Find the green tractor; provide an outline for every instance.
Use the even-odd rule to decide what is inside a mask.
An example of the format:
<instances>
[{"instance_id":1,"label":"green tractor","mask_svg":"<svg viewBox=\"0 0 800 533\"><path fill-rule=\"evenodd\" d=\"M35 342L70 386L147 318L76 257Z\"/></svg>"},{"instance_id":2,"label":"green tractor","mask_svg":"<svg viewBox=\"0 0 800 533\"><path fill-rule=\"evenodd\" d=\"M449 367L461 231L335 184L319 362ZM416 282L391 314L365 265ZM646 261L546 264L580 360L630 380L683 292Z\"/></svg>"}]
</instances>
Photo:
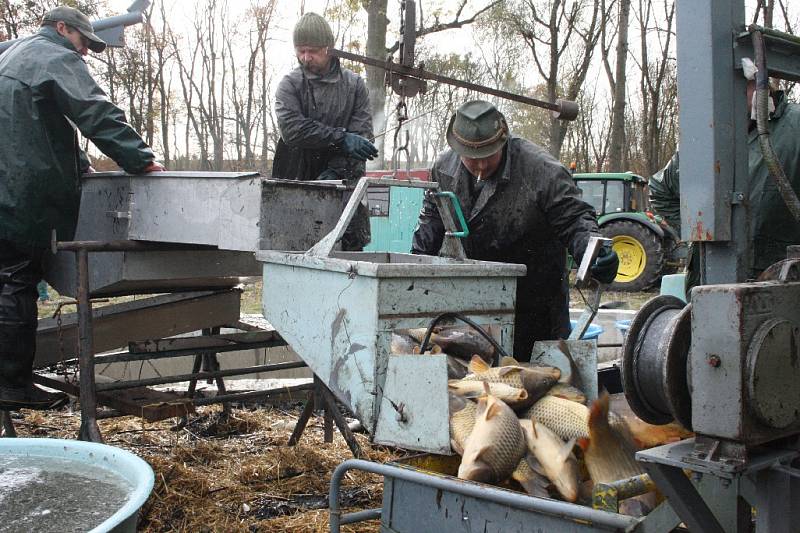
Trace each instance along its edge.
<instances>
[{"instance_id":1,"label":"green tractor","mask_svg":"<svg viewBox=\"0 0 800 533\"><path fill-rule=\"evenodd\" d=\"M594 207L598 215L598 223L603 236L612 239L614 249L621 260L618 273L609 290L624 291L639 291L647 289L657 283L663 274L680 265L685 259L685 246L681 246L680 237L661 217L650 213L645 178L631 173L577 173L572 176L583 195L583 199Z\"/></svg>"}]
</instances>

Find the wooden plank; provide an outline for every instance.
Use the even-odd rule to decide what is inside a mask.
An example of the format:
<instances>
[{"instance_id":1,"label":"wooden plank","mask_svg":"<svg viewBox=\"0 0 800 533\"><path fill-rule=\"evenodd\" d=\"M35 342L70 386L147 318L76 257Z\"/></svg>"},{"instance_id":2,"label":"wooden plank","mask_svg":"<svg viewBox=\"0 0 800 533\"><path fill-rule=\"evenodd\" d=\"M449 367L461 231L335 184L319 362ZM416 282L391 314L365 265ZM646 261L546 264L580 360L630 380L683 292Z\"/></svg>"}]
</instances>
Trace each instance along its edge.
<instances>
[{"instance_id":1,"label":"wooden plank","mask_svg":"<svg viewBox=\"0 0 800 533\"><path fill-rule=\"evenodd\" d=\"M106 406L125 414L140 417L149 422L154 422L170 418L183 416L194 413L195 409L191 399L184 397L182 393L153 390L145 387L141 387L106 393L98 392L97 397L98 404ZM58 376L54 378L38 375L34 375L34 381L42 385L62 391L75 396L80 396L80 390L78 386L65 380L64 376ZM97 380L107 382L114 381L97 375Z\"/></svg>"}]
</instances>

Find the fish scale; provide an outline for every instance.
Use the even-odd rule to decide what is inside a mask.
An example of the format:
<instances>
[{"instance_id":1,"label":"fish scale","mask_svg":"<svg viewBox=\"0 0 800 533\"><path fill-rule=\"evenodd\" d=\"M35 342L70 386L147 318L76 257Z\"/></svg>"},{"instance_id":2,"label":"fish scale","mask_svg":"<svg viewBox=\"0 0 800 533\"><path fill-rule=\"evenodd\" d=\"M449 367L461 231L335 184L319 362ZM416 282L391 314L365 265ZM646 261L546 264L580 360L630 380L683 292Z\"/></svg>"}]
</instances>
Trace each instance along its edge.
<instances>
[{"instance_id":1,"label":"fish scale","mask_svg":"<svg viewBox=\"0 0 800 533\"><path fill-rule=\"evenodd\" d=\"M465 400L451 394L450 402L452 407L449 422L451 439L453 442L455 451L462 455L466 442L474 427L477 409L477 404L469 400Z\"/></svg>"},{"instance_id":2,"label":"fish scale","mask_svg":"<svg viewBox=\"0 0 800 533\"><path fill-rule=\"evenodd\" d=\"M568 440L572 438L587 438L589 434L588 420L589 416L589 409L582 404L561 398L548 395L539 400L520 416L521 420L534 418L539 422L545 425L563 439Z\"/></svg>"},{"instance_id":3,"label":"fish scale","mask_svg":"<svg viewBox=\"0 0 800 533\"><path fill-rule=\"evenodd\" d=\"M528 394L528 402L533 402L543 396L557 383L560 376L560 369L553 367L546 367L528 368L516 366L489 367L480 357L474 356L470 362L469 369L471 373L464 377L462 381L481 381L491 383L500 383L525 390Z\"/></svg>"}]
</instances>

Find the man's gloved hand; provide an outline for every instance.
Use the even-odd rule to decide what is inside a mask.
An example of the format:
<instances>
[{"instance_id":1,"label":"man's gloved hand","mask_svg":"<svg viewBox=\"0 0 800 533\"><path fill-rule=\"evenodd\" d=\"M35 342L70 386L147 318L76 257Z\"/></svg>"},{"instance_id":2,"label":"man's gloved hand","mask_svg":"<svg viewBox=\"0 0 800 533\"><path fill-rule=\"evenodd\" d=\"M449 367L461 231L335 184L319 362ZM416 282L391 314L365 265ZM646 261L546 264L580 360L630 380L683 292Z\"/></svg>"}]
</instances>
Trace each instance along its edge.
<instances>
[{"instance_id":1,"label":"man's gloved hand","mask_svg":"<svg viewBox=\"0 0 800 533\"><path fill-rule=\"evenodd\" d=\"M319 175L315 179L316 181L335 180L340 180L342 179L333 169L329 168L325 170Z\"/></svg>"},{"instance_id":2,"label":"man's gloved hand","mask_svg":"<svg viewBox=\"0 0 800 533\"><path fill-rule=\"evenodd\" d=\"M619 258L615 251L609 246L600 249L597 257L594 263L591 267L591 274L599 282L606 284L613 282L617 274L619 263Z\"/></svg>"},{"instance_id":3,"label":"man's gloved hand","mask_svg":"<svg viewBox=\"0 0 800 533\"><path fill-rule=\"evenodd\" d=\"M166 168L161 164L155 161L152 161L143 171L143 173L166 171Z\"/></svg>"},{"instance_id":4,"label":"man's gloved hand","mask_svg":"<svg viewBox=\"0 0 800 533\"><path fill-rule=\"evenodd\" d=\"M373 144L363 137L349 132L346 133L342 143L342 148L348 156L362 161L371 160L378 155L378 150Z\"/></svg>"}]
</instances>

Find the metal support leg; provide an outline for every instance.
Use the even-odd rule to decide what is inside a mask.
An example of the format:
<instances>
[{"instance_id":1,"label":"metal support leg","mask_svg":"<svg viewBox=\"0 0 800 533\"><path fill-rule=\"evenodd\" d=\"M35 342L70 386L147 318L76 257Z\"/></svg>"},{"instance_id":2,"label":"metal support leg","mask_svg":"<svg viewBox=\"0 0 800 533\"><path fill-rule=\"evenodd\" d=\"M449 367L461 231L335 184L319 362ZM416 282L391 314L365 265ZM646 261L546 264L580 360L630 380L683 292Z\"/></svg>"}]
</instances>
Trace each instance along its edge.
<instances>
[{"instance_id":1,"label":"metal support leg","mask_svg":"<svg viewBox=\"0 0 800 533\"><path fill-rule=\"evenodd\" d=\"M315 399L316 393L313 388L309 393L305 404L300 416L287 444L290 446L296 445L299 441L313 412L315 405Z\"/></svg>"},{"instance_id":2,"label":"metal support leg","mask_svg":"<svg viewBox=\"0 0 800 533\"><path fill-rule=\"evenodd\" d=\"M206 354L206 370L213 372L220 370L220 366L217 353L211 352ZM226 389L223 377L216 377L215 381L217 388L217 394L221 396L226 394ZM204 335L216 335L220 333L220 327L214 327L202 330ZM229 402L222 402L223 409L222 414L226 417L231 415Z\"/></svg>"},{"instance_id":3,"label":"metal support leg","mask_svg":"<svg viewBox=\"0 0 800 533\"><path fill-rule=\"evenodd\" d=\"M88 253L87 249L80 249L76 252L77 272L77 288L79 344L80 389L81 423L79 439L94 442L104 442L97 423L97 405L95 385L95 376L92 325L92 309L89 294L89 276Z\"/></svg>"},{"instance_id":4,"label":"metal support leg","mask_svg":"<svg viewBox=\"0 0 800 533\"><path fill-rule=\"evenodd\" d=\"M726 533L715 516L703 500L695 487L680 468L673 467L661 464L648 462L639 462L667 498L674 510L688 527L690 531L709 533Z\"/></svg>"},{"instance_id":5,"label":"metal support leg","mask_svg":"<svg viewBox=\"0 0 800 533\"><path fill-rule=\"evenodd\" d=\"M344 417L339 410L333 395L320 379L314 376L314 389L309 392L308 398L298 421L288 442L289 446L296 445L300 438L315 408L318 407L324 409L324 442L333 442L333 424L337 427L355 458L365 457L353 433L350 429Z\"/></svg>"},{"instance_id":6,"label":"metal support leg","mask_svg":"<svg viewBox=\"0 0 800 533\"><path fill-rule=\"evenodd\" d=\"M357 459L365 457L354 435L350 429L344 417L339 410L334 397L327 387L321 385L321 392L323 399L323 404L326 410L326 413L330 413L336 425L354 456Z\"/></svg>"},{"instance_id":7,"label":"metal support leg","mask_svg":"<svg viewBox=\"0 0 800 533\"><path fill-rule=\"evenodd\" d=\"M9 438L16 438L17 436L12 420L10 411L5 411L0 411L0 418L2 421L2 428L3 432L1 436Z\"/></svg>"},{"instance_id":8,"label":"metal support leg","mask_svg":"<svg viewBox=\"0 0 800 533\"><path fill-rule=\"evenodd\" d=\"M756 508L756 533L788 533L796 530L798 523L791 520L793 508L797 507L796 502L797 493L792 491L793 485L797 487L797 482L789 475L783 472L770 469L757 473L756 478L756 502L752 502Z\"/></svg>"}]
</instances>

